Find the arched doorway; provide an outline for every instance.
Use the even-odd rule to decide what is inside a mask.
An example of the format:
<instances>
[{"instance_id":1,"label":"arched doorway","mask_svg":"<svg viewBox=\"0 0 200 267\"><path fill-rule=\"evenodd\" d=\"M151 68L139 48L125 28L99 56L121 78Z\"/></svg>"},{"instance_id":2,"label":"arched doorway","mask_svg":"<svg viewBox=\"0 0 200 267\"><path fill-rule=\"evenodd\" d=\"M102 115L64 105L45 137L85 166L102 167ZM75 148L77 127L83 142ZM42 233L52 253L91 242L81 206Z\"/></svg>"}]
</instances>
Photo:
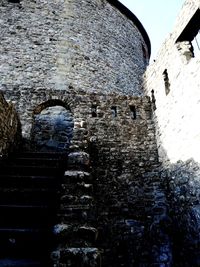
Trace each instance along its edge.
<instances>
[{"instance_id":1,"label":"arched doorway","mask_svg":"<svg viewBox=\"0 0 200 267\"><path fill-rule=\"evenodd\" d=\"M74 123L73 116L69 109L59 105L49 106L45 107L44 105L41 105L39 111L36 109L34 116L32 131L32 140L37 150L42 151L64 151L68 150L73 134Z\"/></svg>"}]
</instances>

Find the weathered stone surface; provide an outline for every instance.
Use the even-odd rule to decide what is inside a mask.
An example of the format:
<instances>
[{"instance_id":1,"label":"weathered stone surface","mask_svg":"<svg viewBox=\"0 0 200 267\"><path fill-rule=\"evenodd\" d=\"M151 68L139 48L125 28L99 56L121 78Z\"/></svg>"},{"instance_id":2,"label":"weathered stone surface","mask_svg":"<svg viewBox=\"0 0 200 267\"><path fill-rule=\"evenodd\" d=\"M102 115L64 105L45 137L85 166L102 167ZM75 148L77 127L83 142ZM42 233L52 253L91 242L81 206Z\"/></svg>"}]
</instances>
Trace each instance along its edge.
<instances>
[{"instance_id":1,"label":"weathered stone surface","mask_svg":"<svg viewBox=\"0 0 200 267\"><path fill-rule=\"evenodd\" d=\"M179 266L183 267L200 265L199 251L200 247L199 224L200 186L199 125L199 59L191 45L191 37L184 39L190 30L183 32L200 5L199 0L187 0L177 20L175 30L166 41L159 52L157 60L148 69L142 79L148 59L146 52L147 47L141 33L130 19L120 12L111 1L100 0L88 1L68 0L30 1L22 0L17 4L2 0L0 6L0 26L2 25L0 62L1 88L5 93L6 98L14 102L20 115L24 137L53 150L59 147L69 150L68 161L65 161L65 173L60 186L60 206L57 219L59 224L55 226L54 231L58 241L58 250L51 255L56 267L77 266L91 267L100 266L100 251L102 251L102 266L117 267L127 266L146 267L153 266L166 267ZM0 99L3 105L0 120L4 136L13 138L14 129L6 116L10 111L4 100ZM0 146L7 150L8 140L3 137ZM143 95L143 86L149 97ZM193 27L198 24L196 19Z\"/></svg>"},{"instance_id":2,"label":"weathered stone surface","mask_svg":"<svg viewBox=\"0 0 200 267\"><path fill-rule=\"evenodd\" d=\"M4 98L3 94L0 91L0 156L6 155L7 154L17 148L20 142L21 136L21 128L19 118L17 113L12 103L7 103Z\"/></svg>"},{"instance_id":3,"label":"weathered stone surface","mask_svg":"<svg viewBox=\"0 0 200 267\"><path fill-rule=\"evenodd\" d=\"M87 166L85 167L89 166L90 163L89 154L85 152L81 151L79 152L75 152L69 153L68 158L68 165L69 167L72 166L76 165Z\"/></svg>"},{"instance_id":4,"label":"weathered stone surface","mask_svg":"<svg viewBox=\"0 0 200 267\"><path fill-rule=\"evenodd\" d=\"M200 84L199 76L200 66L200 55L190 56L188 59L184 49L184 51L180 51L179 46L185 47L189 43L194 46L195 44L195 39L193 43L189 42L190 37L189 35L187 40L177 43L177 39L188 26L187 24L192 18L199 7L199 0L194 0L190 1L186 1L181 11L171 35L166 39L159 52L156 61L149 66L145 74L144 84L147 93L150 97L152 89L154 90L154 95L156 102L156 107L154 119L157 127L157 136L160 160L164 163L168 161L174 163L180 160L185 161L191 158L200 163L200 156L199 152L200 146L200 129L197 124L200 108L200 96L199 92ZM166 69L167 70L170 86L170 90L169 94L165 95L165 85L163 73Z\"/></svg>"},{"instance_id":5,"label":"weathered stone surface","mask_svg":"<svg viewBox=\"0 0 200 267\"><path fill-rule=\"evenodd\" d=\"M156 60L147 70L145 74L144 85L147 94L152 97L154 104L153 108L154 112L153 117L155 122L159 159L162 163L161 173L164 191L166 195L168 203L168 213L171 223L167 224L167 228L172 244L173 266L199 266L199 250L200 238L198 234L199 230L199 210L200 196L199 192L200 184L199 180L200 156L199 152L200 148L200 129L198 125L200 109L200 82L199 78L200 64L199 52L195 42L194 38L199 29L200 14L199 9L200 4L199 0L186 0L175 24L173 31L163 44L159 52ZM168 84L166 89L166 79Z\"/></svg>"},{"instance_id":6,"label":"weathered stone surface","mask_svg":"<svg viewBox=\"0 0 200 267\"><path fill-rule=\"evenodd\" d=\"M68 266L74 266L74 264L77 266L81 264L86 267L96 267L100 266L100 253L97 248L94 248L90 247L92 248L75 248L63 249L60 253L60 263Z\"/></svg>"},{"instance_id":7,"label":"weathered stone surface","mask_svg":"<svg viewBox=\"0 0 200 267\"><path fill-rule=\"evenodd\" d=\"M32 141L38 150L43 151L54 150L57 151L65 151L69 150L70 142L73 136L73 131L74 125L73 118L69 111L63 107L59 106L53 106L55 107L50 107L42 110L39 114L34 114L34 120L32 128Z\"/></svg>"},{"instance_id":8,"label":"weathered stone surface","mask_svg":"<svg viewBox=\"0 0 200 267\"><path fill-rule=\"evenodd\" d=\"M10 3L6 0L2 0L0 7L2 33L1 34L1 87L6 91L8 90L16 95L20 99L26 98L24 94L27 90L31 90L42 91L44 95L47 91L61 90L73 92L83 90L89 92L112 92L117 91L122 93L137 94L141 94L141 80L149 57L144 58L145 51L148 50L142 35L133 22L124 15L115 7L105 0L86 1L56 0L27 2L26 0L21 0L19 5ZM20 109L24 107L19 103Z\"/></svg>"}]
</instances>

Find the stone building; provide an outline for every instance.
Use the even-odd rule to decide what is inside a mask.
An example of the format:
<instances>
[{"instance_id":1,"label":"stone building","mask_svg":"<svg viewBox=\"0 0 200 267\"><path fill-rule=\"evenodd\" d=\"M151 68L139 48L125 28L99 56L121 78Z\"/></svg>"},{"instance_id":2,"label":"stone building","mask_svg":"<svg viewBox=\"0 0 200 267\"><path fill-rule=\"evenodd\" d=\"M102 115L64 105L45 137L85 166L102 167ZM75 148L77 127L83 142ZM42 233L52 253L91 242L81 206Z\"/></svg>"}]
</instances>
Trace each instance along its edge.
<instances>
[{"instance_id":1,"label":"stone building","mask_svg":"<svg viewBox=\"0 0 200 267\"><path fill-rule=\"evenodd\" d=\"M148 66L151 49L148 35L139 20L125 7L119 1L109 0L30 0L2 0L0 4L1 43L0 68L1 109L0 126L0 150L1 156L0 207L2 218L0 225L0 266L105 267L200 266L199 205L199 159L198 150L199 128L197 123L199 103L199 59L195 55L193 39L198 36L199 26L199 0L187 0L177 20L175 29L163 45L155 63Z\"/></svg>"},{"instance_id":2,"label":"stone building","mask_svg":"<svg viewBox=\"0 0 200 267\"><path fill-rule=\"evenodd\" d=\"M159 51L156 61L149 66L144 77L144 85L147 95L153 97L154 107L153 118L156 128L156 135L159 157L159 161L162 162L162 175L169 207L169 214L172 220L172 241L175 258L175 266L199 266L199 211L199 175L200 159L199 155L200 141L200 130L198 122L200 107L199 103L200 97L199 90L200 86L199 73L200 68L199 45L200 13L200 1L191 1L187 0L184 4L176 20L173 31L165 41Z\"/></svg>"}]
</instances>

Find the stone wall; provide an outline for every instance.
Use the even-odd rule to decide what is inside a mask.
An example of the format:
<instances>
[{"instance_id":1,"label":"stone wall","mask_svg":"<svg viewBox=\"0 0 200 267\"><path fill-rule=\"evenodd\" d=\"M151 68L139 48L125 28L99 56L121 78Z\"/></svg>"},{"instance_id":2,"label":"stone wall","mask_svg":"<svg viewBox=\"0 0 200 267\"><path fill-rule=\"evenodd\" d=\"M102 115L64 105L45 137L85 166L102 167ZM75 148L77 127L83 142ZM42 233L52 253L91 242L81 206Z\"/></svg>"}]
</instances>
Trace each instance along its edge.
<instances>
[{"instance_id":1,"label":"stone wall","mask_svg":"<svg viewBox=\"0 0 200 267\"><path fill-rule=\"evenodd\" d=\"M192 158L198 162L200 161L199 152L198 153L199 148L196 144L200 141L199 137L200 131L196 121L198 121L199 105L200 98L199 93L199 89L200 85L198 75L200 67L200 60L199 56L187 58L177 47L176 39L182 32L177 33L176 29L165 42L162 47L155 62L148 69L145 75L145 85L148 96L151 96L151 91L154 90L154 95L156 102L156 108L155 113L157 126L157 134L159 142L159 151L160 159L163 163L168 159L174 163L179 160L185 160ZM194 11L194 6L200 1L186 1L179 18L182 17L182 25L185 20L184 14L186 13L188 6ZM166 83L164 75L165 69L167 72L168 80L168 84ZM166 95L166 86L170 92Z\"/></svg>"},{"instance_id":2,"label":"stone wall","mask_svg":"<svg viewBox=\"0 0 200 267\"><path fill-rule=\"evenodd\" d=\"M5 93L8 100L11 96L17 101L18 109L21 114L28 111L23 108L24 102L31 100L26 98L26 91L32 92L31 98L37 98L37 92L41 92L45 94L54 90L61 91L75 92L80 91L109 93L114 91L123 93L134 94L141 94L141 82L144 71L148 62L148 49L143 37L133 21L120 12L116 7L105 0L85 1L58 0L54 1L35 1L21 0L20 4L12 3L6 0L2 0L0 4L1 48L1 53L0 57L1 67L0 71L1 77L1 88Z\"/></svg>"},{"instance_id":3,"label":"stone wall","mask_svg":"<svg viewBox=\"0 0 200 267\"><path fill-rule=\"evenodd\" d=\"M70 107L74 116L74 136L72 149L80 148L79 140L85 140L85 146L82 142L83 150L88 144L91 163L93 180L95 207L94 225L98 230L99 236L95 245L102 251L102 266L138 266L148 266L153 263L170 265L171 259L171 251L169 239L164 227L161 230L161 224L166 224L167 219L166 199L160 184L158 157L153 124L150 99L147 97L135 97L116 95L91 94L89 95L84 94L71 97L72 101Z\"/></svg>"},{"instance_id":4,"label":"stone wall","mask_svg":"<svg viewBox=\"0 0 200 267\"><path fill-rule=\"evenodd\" d=\"M169 266L171 259L171 251L168 237L164 229L161 229L161 221L166 219L166 199L159 182L160 181L157 148L153 125L150 99L147 97L142 98L112 95L106 97L101 95L93 98L92 105L96 106L97 116L87 120L88 128L90 139L90 152L93 170L95 196L97 205L96 210L99 234L98 245L104 252L102 256L105 266L150 266L150 264L167 264L165 266Z\"/></svg>"},{"instance_id":5,"label":"stone wall","mask_svg":"<svg viewBox=\"0 0 200 267\"><path fill-rule=\"evenodd\" d=\"M73 136L73 132L74 124L72 116L69 110L61 106L55 106L51 107L44 108L39 114L34 114L34 123L32 127L32 136L31 140L33 145L35 145L35 149L42 151L54 150L55 151L68 151L70 144L70 142Z\"/></svg>"},{"instance_id":6,"label":"stone wall","mask_svg":"<svg viewBox=\"0 0 200 267\"><path fill-rule=\"evenodd\" d=\"M163 167L162 171L164 184L169 203L169 213L172 219L172 230L174 266L199 266L199 259L198 250L200 246L199 229L199 205L200 201L199 194L199 176L200 158L199 154L200 144L200 129L198 125L200 109L200 96L199 92L200 88L199 76L200 66L200 58L198 54L193 51L193 38L200 26L199 22L200 18L199 12L200 0L188 0L184 4L182 9L178 17L173 31L163 44L159 52L156 60L147 70L144 81L144 86L147 93L152 99L154 103L154 117L158 147L159 159Z\"/></svg>"},{"instance_id":7,"label":"stone wall","mask_svg":"<svg viewBox=\"0 0 200 267\"><path fill-rule=\"evenodd\" d=\"M7 155L7 153L12 151L18 146L20 139L20 125L18 116L12 103L7 103L4 98L3 94L0 91L0 156Z\"/></svg>"},{"instance_id":8,"label":"stone wall","mask_svg":"<svg viewBox=\"0 0 200 267\"><path fill-rule=\"evenodd\" d=\"M72 94L65 92L61 95L56 90L50 95L37 92L37 98L33 98L28 108L29 112L25 116L26 121L30 121L30 128L34 125L42 111L48 110L52 107L60 107L70 110L74 123L73 136L70 147L71 155L76 156L89 152L90 156L94 203L92 225L98 230L99 236L95 244L102 252L102 266L124 266L140 265L147 266L151 263L169 264L171 260L171 249L169 239L164 227L160 227L167 219L166 199L160 184L160 178L157 148L152 117L152 107L149 97L125 96L114 94Z\"/></svg>"}]
</instances>

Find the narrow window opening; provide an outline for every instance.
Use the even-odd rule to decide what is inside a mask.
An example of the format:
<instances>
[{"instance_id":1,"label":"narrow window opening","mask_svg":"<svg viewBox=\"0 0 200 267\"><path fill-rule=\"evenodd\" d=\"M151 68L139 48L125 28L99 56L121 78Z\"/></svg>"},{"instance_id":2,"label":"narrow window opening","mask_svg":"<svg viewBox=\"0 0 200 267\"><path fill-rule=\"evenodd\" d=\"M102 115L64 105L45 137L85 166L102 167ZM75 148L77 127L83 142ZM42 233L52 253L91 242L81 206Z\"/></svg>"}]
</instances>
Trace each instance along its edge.
<instances>
[{"instance_id":1,"label":"narrow window opening","mask_svg":"<svg viewBox=\"0 0 200 267\"><path fill-rule=\"evenodd\" d=\"M91 109L91 113L92 117L97 117L97 106L96 105L92 105Z\"/></svg>"},{"instance_id":2,"label":"narrow window opening","mask_svg":"<svg viewBox=\"0 0 200 267\"><path fill-rule=\"evenodd\" d=\"M164 84L165 86L165 91L166 95L168 95L170 91L170 84L167 70L166 68L163 73Z\"/></svg>"},{"instance_id":3,"label":"narrow window opening","mask_svg":"<svg viewBox=\"0 0 200 267\"><path fill-rule=\"evenodd\" d=\"M200 36L199 32L200 28L200 9L198 9L189 22L176 41L177 48L181 54L182 55L184 56L184 61L185 59L187 64L189 62L191 58L195 57L200 54Z\"/></svg>"},{"instance_id":4,"label":"narrow window opening","mask_svg":"<svg viewBox=\"0 0 200 267\"><path fill-rule=\"evenodd\" d=\"M136 120L136 110L135 106L131 105L128 107L130 107L131 117L133 120Z\"/></svg>"},{"instance_id":5,"label":"narrow window opening","mask_svg":"<svg viewBox=\"0 0 200 267\"><path fill-rule=\"evenodd\" d=\"M156 101L154 91L152 88L151 92L151 96L152 106L153 110L156 110Z\"/></svg>"},{"instance_id":6,"label":"narrow window opening","mask_svg":"<svg viewBox=\"0 0 200 267\"><path fill-rule=\"evenodd\" d=\"M117 117L117 107L116 106L112 106L111 109L113 119L115 117Z\"/></svg>"}]
</instances>

